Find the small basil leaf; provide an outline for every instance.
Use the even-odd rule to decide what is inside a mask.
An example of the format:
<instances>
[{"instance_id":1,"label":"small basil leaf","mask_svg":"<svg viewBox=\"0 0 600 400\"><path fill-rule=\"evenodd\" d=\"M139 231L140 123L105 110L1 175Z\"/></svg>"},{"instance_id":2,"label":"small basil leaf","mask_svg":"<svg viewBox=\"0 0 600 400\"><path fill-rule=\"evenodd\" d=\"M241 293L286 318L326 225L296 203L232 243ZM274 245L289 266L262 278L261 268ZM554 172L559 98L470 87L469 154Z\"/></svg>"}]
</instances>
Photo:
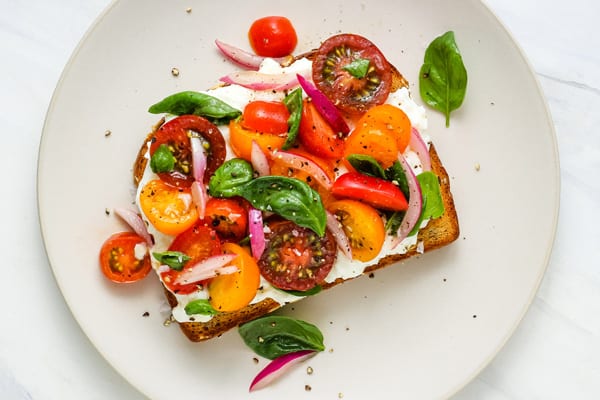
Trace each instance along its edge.
<instances>
[{"instance_id":1,"label":"small basil leaf","mask_svg":"<svg viewBox=\"0 0 600 400\"><path fill-rule=\"evenodd\" d=\"M273 212L301 226L311 229L320 236L324 236L326 224L326 213L319 194L303 181L297 179L278 176L262 176L234 189L235 193L249 201L254 207L263 211Z\"/></svg>"},{"instance_id":2,"label":"small basil leaf","mask_svg":"<svg viewBox=\"0 0 600 400\"><path fill-rule=\"evenodd\" d=\"M151 106L148 111L153 114L166 113L176 115L187 115L192 114L203 117L216 124L224 124L241 115L241 111L230 106L226 103L214 97L204 93L189 91L185 91L174 94Z\"/></svg>"},{"instance_id":3,"label":"small basil leaf","mask_svg":"<svg viewBox=\"0 0 600 400\"><path fill-rule=\"evenodd\" d=\"M166 251L161 253L155 252L152 253L153 257L161 263L168 266L173 269L178 271L183 270L184 265L192 258L181 252L175 251Z\"/></svg>"},{"instance_id":4,"label":"small basil leaf","mask_svg":"<svg viewBox=\"0 0 600 400\"><path fill-rule=\"evenodd\" d=\"M202 315L215 315L219 313L211 305L208 300L204 299L198 299L189 302L184 309L187 315L201 314Z\"/></svg>"},{"instance_id":5,"label":"small basil leaf","mask_svg":"<svg viewBox=\"0 0 600 400\"><path fill-rule=\"evenodd\" d=\"M397 235L399 229L400 229L402 221L406 213L405 211L396 211L394 212L387 213L387 217L385 225L385 229L387 233L393 236Z\"/></svg>"},{"instance_id":6,"label":"small basil leaf","mask_svg":"<svg viewBox=\"0 0 600 400\"><path fill-rule=\"evenodd\" d=\"M152 156L150 160L150 164L151 170L155 173L159 173L168 172L172 171L175 165L176 160L166 144L161 144L156 150Z\"/></svg>"},{"instance_id":7,"label":"small basil leaf","mask_svg":"<svg viewBox=\"0 0 600 400\"><path fill-rule=\"evenodd\" d=\"M283 355L304 350L308 350L323 351L325 347L323 343L323 336L320 330L314 325L304 321L288 317L271 315L254 320L240 326L239 331L240 335L246 344L257 354L268 359L272 360Z\"/></svg>"},{"instance_id":8,"label":"small basil leaf","mask_svg":"<svg viewBox=\"0 0 600 400\"><path fill-rule=\"evenodd\" d=\"M450 113L461 106L465 96L467 84L467 72L463 62L461 54L455 41L454 33L449 31L433 40L426 50L424 58L424 62L421 68L419 81L421 97L428 105L441 112L446 116L446 125L448 128L450 121Z\"/></svg>"},{"instance_id":9,"label":"small basil leaf","mask_svg":"<svg viewBox=\"0 0 600 400\"><path fill-rule=\"evenodd\" d=\"M356 78L360 79L365 77L369 69L370 61L367 59L358 58L343 67L343 69L347 71Z\"/></svg>"},{"instance_id":10,"label":"small basil leaf","mask_svg":"<svg viewBox=\"0 0 600 400\"><path fill-rule=\"evenodd\" d=\"M347 159L354 169L363 174L379 178L385 179L387 178L384 170L374 157L368 155L358 154L352 154L346 157Z\"/></svg>"},{"instance_id":11,"label":"small basil leaf","mask_svg":"<svg viewBox=\"0 0 600 400\"><path fill-rule=\"evenodd\" d=\"M321 292L323 288L322 287L321 285L317 285L312 288L305 291L287 290L282 290L285 292L289 294L291 294L295 296L302 297L315 295Z\"/></svg>"},{"instance_id":12,"label":"small basil leaf","mask_svg":"<svg viewBox=\"0 0 600 400\"><path fill-rule=\"evenodd\" d=\"M235 158L225 162L218 168L210 179L208 188L211 195L215 197L230 197L238 195L241 186L252 180L254 172L250 163L240 158Z\"/></svg>"},{"instance_id":13,"label":"small basil leaf","mask_svg":"<svg viewBox=\"0 0 600 400\"><path fill-rule=\"evenodd\" d=\"M297 88L286 96L283 101L285 105L290 113L290 117L288 119L288 134L285 142L282 147L283 150L287 150L295 144L299 131L300 122L302 114L303 103L302 102L302 88Z\"/></svg>"},{"instance_id":14,"label":"small basil leaf","mask_svg":"<svg viewBox=\"0 0 600 400\"><path fill-rule=\"evenodd\" d=\"M444 212L444 206L441 194L438 177L432 171L426 171L417 176L421 189L423 200L422 211L417 223L408 236L411 236L417 233L423 220L428 219L434 219L440 217Z\"/></svg>"},{"instance_id":15,"label":"small basil leaf","mask_svg":"<svg viewBox=\"0 0 600 400\"><path fill-rule=\"evenodd\" d=\"M408 182L406 176L402 167L399 161L396 161L394 164L385 170L386 179L394 182L398 186L405 196L408 201L410 197L410 192L408 186Z\"/></svg>"}]
</instances>

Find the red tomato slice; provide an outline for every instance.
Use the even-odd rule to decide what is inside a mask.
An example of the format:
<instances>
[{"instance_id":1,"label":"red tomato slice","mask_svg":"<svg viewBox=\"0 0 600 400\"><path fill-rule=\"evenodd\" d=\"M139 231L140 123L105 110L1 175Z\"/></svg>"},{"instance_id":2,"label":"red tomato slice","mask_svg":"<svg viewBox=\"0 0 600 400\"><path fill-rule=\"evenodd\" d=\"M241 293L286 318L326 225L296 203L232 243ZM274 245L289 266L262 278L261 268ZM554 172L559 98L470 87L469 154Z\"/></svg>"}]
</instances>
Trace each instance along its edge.
<instances>
[{"instance_id":1,"label":"red tomato slice","mask_svg":"<svg viewBox=\"0 0 600 400\"><path fill-rule=\"evenodd\" d=\"M281 16L268 16L254 21L249 30L248 35L251 46L258 55L268 57L283 57L291 54L297 45L297 34L290 20Z\"/></svg>"},{"instance_id":2,"label":"red tomato slice","mask_svg":"<svg viewBox=\"0 0 600 400\"><path fill-rule=\"evenodd\" d=\"M334 183L331 190L333 195L337 197L360 200L373 206L376 208L394 211L405 211L408 207L408 203L403 193L397 186L390 182L383 179L369 176L355 172L351 172L341 175Z\"/></svg>"},{"instance_id":3,"label":"red tomato slice","mask_svg":"<svg viewBox=\"0 0 600 400\"><path fill-rule=\"evenodd\" d=\"M205 219L208 224L225 240L239 241L247 235L248 223L248 216L247 205L244 199L240 198L210 198L206 205Z\"/></svg>"},{"instance_id":4,"label":"red tomato slice","mask_svg":"<svg viewBox=\"0 0 600 400\"><path fill-rule=\"evenodd\" d=\"M299 139L303 146L310 152L318 156L336 160L342 158L344 151L344 140L335 132L310 101L305 100L303 106L302 115L299 130Z\"/></svg>"},{"instance_id":5,"label":"red tomato slice","mask_svg":"<svg viewBox=\"0 0 600 400\"><path fill-rule=\"evenodd\" d=\"M113 282L122 283L128 283L135 282L147 276L151 269L151 264L144 239L138 235L132 232L121 232L112 235L105 241L101 248L99 258L101 270L105 276ZM143 257L140 259L139 249L136 253L136 246L143 246Z\"/></svg>"},{"instance_id":6,"label":"red tomato slice","mask_svg":"<svg viewBox=\"0 0 600 400\"><path fill-rule=\"evenodd\" d=\"M190 187L194 179L192 172L192 154L190 138L190 131L201 136L208 144L207 166L203 182L208 183L210 177L224 161L226 156L226 147L224 137L216 126L204 118L193 115L182 115L162 125L154 135L153 141L150 147L151 157L161 144L166 144L176 160L173 172L158 173L160 179L173 186L182 187Z\"/></svg>"},{"instance_id":7,"label":"red tomato slice","mask_svg":"<svg viewBox=\"0 0 600 400\"><path fill-rule=\"evenodd\" d=\"M286 106L280 102L257 101L259 100L248 103L243 111L241 123L244 128L253 130L261 133L278 134L286 133L288 130L288 121L290 114Z\"/></svg>"}]
</instances>

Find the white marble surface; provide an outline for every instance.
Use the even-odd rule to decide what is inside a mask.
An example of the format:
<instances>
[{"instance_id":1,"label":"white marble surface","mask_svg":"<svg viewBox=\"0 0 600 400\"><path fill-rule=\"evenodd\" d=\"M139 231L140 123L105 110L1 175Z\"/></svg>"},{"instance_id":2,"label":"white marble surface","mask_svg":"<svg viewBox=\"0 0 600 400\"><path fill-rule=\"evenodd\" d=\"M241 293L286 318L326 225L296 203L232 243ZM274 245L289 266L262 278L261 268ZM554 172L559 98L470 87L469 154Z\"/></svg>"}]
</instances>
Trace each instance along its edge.
<instances>
[{"instance_id":1,"label":"white marble surface","mask_svg":"<svg viewBox=\"0 0 600 400\"><path fill-rule=\"evenodd\" d=\"M561 206L556 243L547 273L532 306L512 338L485 370L456 396L455 400L580 399L600 399L600 210L597 203L600 198L600 79L600 3L595 0L550 1L526 0L489 0L488 4L513 34L526 53L546 95L556 127L560 152L562 187ZM96 351L72 317L56 285L46 258L38 225L35 190L37 154L43 121L52 93L63 68L82 35L107 4L109 0L31 0L27 1L1 0L0 27L0 114L2 142L0 163L3 179L0 200L0 249L3 275L0 293L3 312L0 333L0 399L140 399L145 398L122 379Z\"/></svg>"}]
</instances>

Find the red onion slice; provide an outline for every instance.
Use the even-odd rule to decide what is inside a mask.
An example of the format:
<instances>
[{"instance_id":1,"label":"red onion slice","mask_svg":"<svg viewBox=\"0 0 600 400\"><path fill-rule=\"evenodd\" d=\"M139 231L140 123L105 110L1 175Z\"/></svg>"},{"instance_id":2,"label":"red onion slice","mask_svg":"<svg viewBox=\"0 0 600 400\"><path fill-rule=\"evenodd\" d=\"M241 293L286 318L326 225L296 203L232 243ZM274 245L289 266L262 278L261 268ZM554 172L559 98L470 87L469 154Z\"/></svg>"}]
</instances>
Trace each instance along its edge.
<instances>
[{"instance_id":1,"label":"red onion slice","mask_svg":"<svg viewBox=\"0 0 600 400\"><path fill-rule=\"evenodd\" d=\"M208 197L209 197L207 192L206 187L202 181L197 180L192 183L191 188L192 199L197 209L199 219L204 219L206 212L206 205L208 201Z\"/></svg>"},{"instance_id":2,"label":"red onion slice","mask_svg":"<svg viewBox=\"0 0 600 400\"><path fill-rule=\"evenodd\" d=\"M224 55L230 60L243 67L255 70L258 70L265 57L259 56L218 40L214 40L216 45L222 53ZM293 59L292 55L273 59L281 65L285 65L290 63Z\"/></svg>"},{"instance_id":3,"label":"red onion slice","mask_svg":"<svg viewBox=\"0 0 600 400\"><path fill-rule=\"evenodd\" d=\"M267 386L274 381L282 376L292 368L316 354L316 351L312 350L303 350L297 352L286 354L275 359L268 364L264 369L259 372L253 380L249 388L249 391L258 390Z\"/></svg>"},{"instance_id":4,"label":"red onion slice","mask_svg":"<svg viewBox=\"0 0 600 400\"><path fill-rule=\"evenodd\" d=\"M423 171L431 171L431 162L428 148L426 144L423 140L420 134L416 128L412 127L411 131L411 135L409 143L409 147L415 152L420 159Z\"/></svg>"},{"instance_id":5,"label":"red onion slice","mask_svg":"<svg viewBox=\"0 0 600 400\"><path fill-rule=\"evenodd\" d=\"M342 225L335 216L335 215L328 211L326 211L326 225L334 237L338 246L343 253L348 259L352 260L352 251L349 240L344 230Z\"/></svg>"},{"instance_id":6,"label":"red onion slice","mask_svg":"<svg viewBox=\"0 0 600 400\"><path fill-rule=\"evenodd\" d=\"M281 91L294 88L298 85L297 79L295 74L289 73L267 74L255 71L238 71L220 78L220 81L229 84L234 84L254 90L260 91L271 90Z\"/></svg>"},{"instance_id":7,"label":"red onion slice","mask_svg":"<svg viewBox=\"0 0 600 400\"><path fill-rule=\"evenodd\" d=\"M201 139L197 137L191 137L190 139L192 151L192 168L193 176L196 181L203 181L203 180L207 165L207 157L204 151Z\"/></svg>"},{"instance_id":8,"label":"red onion slice","mask_svg":"<svg viewBox=\"0 0 600 400\"><path fill-rule=\"evenodd\" d=\"M394 248L407 237L419 219L422 209L422 195L420 186L416 177L412 169L400 152L398 155L398 159L406 176L409 190L409 201L408 208L401 223L397 236L392 243Z\"/></svg>"},{"instance_id":9,"label":"red onion slice","mask_svg":"<svg viewBox=\"0 0 600 400\"><path fill-rule=\"evenodd\" d=\"M349 133L350 129L337 107L330 101L328 97L319 90L309 81L301 75L297 75L298 82L302 88L311 99L313 103L321 115L326 119L329 124L336 132L340 132L344 135Z\"/></svg>"},{"instance_id":10,"label":"red onion slice","mask_svg":"<svg viewBox=\"0 0 600 400\"><path fill-rule=\"evenodd\" d=\"M329 190L333 184L332 180L320 166L308 158L306 157L289 152L278 150L272 153L272 157L278 159L286 165L293 168L303 170L313 177L313 178L325 188Z\"/></svg>"},{"instance_id":11,"label":"red onion slice","mask_svg":"<svg viewBox=\"0 0 600 400\"><path fill-rule=\"evenodd\" d=\"M189 267L186 266L183 272L177 276L174 282L177 284L188 284L197 282L214 277L220 274L231 273L237 271L237 267L233 267L236 269L221 269L238 256L234 254L221 254L223 255L211 256Z\"/></svg>"},{"instance_id":12,"label":"red onion slice","mask_svg":"<svg viewBox=\"0 0 600 400\"><path fill-rule=\"evenodd\" d=\"M248 214L249 229L251 250L253 256L257 261L261 256L266 246L265 239L262 214L260 210L250 207Z\"/></svg>"},{"instance_id":13,"label":"red onion slice","mask_svg":"<svg viewBox=\"0 0 600 400\"><path fill-rule=\"evenodd\" d=\"M131 210L123 208L115 208L114 212L128 224L134 231L137 234L144 239L149 246L153 246L153 239L148 231L146 223L144 222L139 214Z\"/></svg>"},{"instance_id":14,"label":"red onion slice","mask_svg":"<svg viewBox=\"0 0 600 400\"><path fill-rule=\"evenodd\" d=\"M258 172L259 176L265 176L270 175L270 168L269 163L267 157L260 146L253 139L251 150L251 163L255 170Z\"/></svg>"}]
</instances>

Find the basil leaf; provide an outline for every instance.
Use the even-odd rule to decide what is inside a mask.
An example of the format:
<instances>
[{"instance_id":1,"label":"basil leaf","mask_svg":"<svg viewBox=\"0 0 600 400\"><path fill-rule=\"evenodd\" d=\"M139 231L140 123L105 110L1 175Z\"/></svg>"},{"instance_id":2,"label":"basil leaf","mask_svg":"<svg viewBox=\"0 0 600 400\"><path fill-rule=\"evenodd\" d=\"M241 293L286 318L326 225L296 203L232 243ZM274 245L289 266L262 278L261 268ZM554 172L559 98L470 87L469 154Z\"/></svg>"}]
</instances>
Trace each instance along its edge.
<instances>
[{"instance_id":1,"label":"basil leaf","mask_svg":"<svg viewBox=\"0 0 600 400\"><path fill-rule=\"evenodd\" d=\"M210 195L217 197L230 197L238 195L238 191L240 186L252 180L254 175L253 169L250 163L240 158L235 158L225 162L218 168L210 179L208 188Z\"/></svg>"},{"instance_id":2,"label":"basil leaf","mask_svg":"<svg viewBox=\"0 0 600 400\"><path fill-rule=\"evenodd\" d=\"M207 299L198 299L189 302L184 309L187 315L201 314L202 315L214 315L218 314L218 311L214 309Z\"/></svg>"},{"instance_id":3,"label":"basil leaf","mask_svg":"<svg viewBox=\"0 0 600 400\"><path fill-rule=\"evenodd\" d=\"M393 235L397 235L399 229L400 229L402 221L406 213L405 211L397 211L391 212L386 214L387 218L386 217L385 229L388 234Z\"/></svg>"},{"instance_id":4,"label":"basil leaf","mask_svg":"<svg viewBox=\"0 0 600 400\"><path fill-rule=\"evenodd\" d=\"M320 330L314 325L304 321L283 316L276 316L272 315L253 320L240 326L239 331L240 335L246 344L257 354L268 359L272 360L283 355L304 350L308 350L323 351L325 347L323 343L323 336Z\"/></svg>"},{"instance_id":5,"label":"basil leaf","mask_svg":"<svg viewBox=\"0 0 600 400\"><path fill-rule=\"evenodd\" d=\"M287 150L295 144L299 132L299 128L302 114L303 103L302 96L302 88L297 88L286 96L283 101L284 104L290 113L287 123L288 123L288 134L285 142L282 147L283 150Z\"/></svg>"},{"instance_id":6,"label":"basil leaf","mask_svg":"<svg viewBox=\"0 0 600 400\"><path fill-rule=\"evenodd\" d=\"M459 50L455 40L453 31L449 31L432 41L425 53L424 62L421 68L419 81L421 97L428 105L441 112L446 116L446 125L448 128L450 121L450 112L461 106L465 96L467 84L467 73Z\"/></svg>"},{"instance_id":7,"label":"basil leaf","mask_svg":"<svg viewBox=\"0 0 600 400\"><path fill-rule=\"evenodd\" d=\"M354 169L363 174L379 178L385 179L387 178L384 170L374 157L368 155L358 154L352 154L346 157L347 159Z\"/></svg>"},{"instance_id":8,"label":"basil leaf","mask_svg":"<svg viewBox=\"0 0 600 400\"><path fill-rule=\"evenodd\" d=\"M319 194L303 181L297 179L278 176L262 176L236 188L236 194L245 198L256 208L265 211L273 212L301 226L311 229L320 236L324 236L326 224L326 213Z\"/></svg>"},{"instance_id":9,"label":"basil leaf","mask_svg":"<svg viewBox=\"0 0 600 400\"><path fill-rule=\"evenodd\" d=\"M151 106L148 111L153 114L166 113L176 115L187 115L192 114L203 117L216 124L224 124L236 118L242 114L240 110L235 109L224 102L212 96L203 93L191 91L185 91L174 94Z\"/></svg>"},{"instance_id":10,"label":"basil leaf","mask_svg":"<svg viewBox=\"0 0 600 400\"><path fill-rule=\"evenodd\" d=\"M399 161L397 161L391 166L385 170L385 175L387 180L394 182L398 186L405 196L408 201L410 197L410 192L408 186L408 182L406 176L402 167Z\"/></svg>"},{"instance_id":11,"label":"basil leaf","mask_svg":"<svg viewBox=\"0 0 600 400\"><path fill-rule=\"evenodd\" d=\"M305 291L289 290L282 290L285 292L289 294L291 294L295 296L302 297L315 295L321 292L323 288L322 287L321 285L317 285L312 288Z\"/></svg>"},{"instance_id":12,"label":"basil leaf","mask_svg":"<svg viewBox=\"0 0 600 400\"><path fill-rule=\"evenodd\" d=\"M155 173L160 173L172 171L175 165L176 160L166 144L161 144L156 150L152 156L150 160L150 164L151 170Z\"/></svg>"},{"instance_id":13,"label":"basil leaf","mask_svg":"<svg viewBox=\"0 0 600 400\"><path fill-rule=\"evenodd\" d=\"M153 257L161 263L167 265L171 268L178 271L183 270L184 265L192 258L181 252L175 251L166 251L161 253L155 252L152 253Z\"/></svg>"},{"instance_id":14,"label":"basil leaf","mask_svg":"<svg viewBox=\"0 0 600 400\"><path fill-rule=\"evenodd\" d=\"M358 58L343 67L343 69L347 71L356 78L360 79L365 77L368 71L370 63L369 59Z\"/></svg>"},{"instance_id":15,"label":"basil leaf","mask_svg":"<svg viewBox=\"0 0 600 400\"><path fill-rule=\"evenodd\" d=\"M415 226L408 236L411 236L417 233L423 220L428 219L434 219L440 217L444 212L444 207L439 184L439 178L432 171L427 171L417 175L423 198L422 212Z\"/></svg>"}]
</instances>

